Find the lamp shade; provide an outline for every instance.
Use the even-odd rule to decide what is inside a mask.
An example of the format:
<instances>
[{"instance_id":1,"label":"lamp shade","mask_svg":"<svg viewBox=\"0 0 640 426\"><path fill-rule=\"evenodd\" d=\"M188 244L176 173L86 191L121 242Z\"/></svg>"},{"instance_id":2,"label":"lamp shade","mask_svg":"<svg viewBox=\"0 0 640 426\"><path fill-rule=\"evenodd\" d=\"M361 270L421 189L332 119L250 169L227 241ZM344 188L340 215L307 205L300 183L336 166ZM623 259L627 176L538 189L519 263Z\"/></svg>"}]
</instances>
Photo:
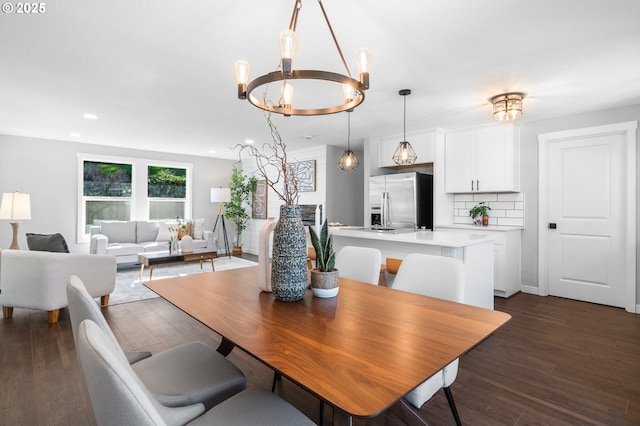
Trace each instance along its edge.
<instances>
[{"instance_id":1,"label":"lamp shade","mask_svg":"<svg viewBox=\"0 0 640 426\"><path fill-rule=\"evenodd\" d=\"M10 193L3 193L2 200L0 207L0 219L7 219L16 221L21 220L31 220L30 201L30 195L27 194L16 192Z\"/></svg>"},{"instance_id":2,"label":"lamp shade","mask_svg":"<svg viewBox=\"0 0 640 426\"><path fill-rule=\"evenodd\" d=\"M228 202L232 199L231 198L230 188L211 188L211 201L212 203L217 202L221 203L222 202Z\"/></svg>"}]
</instances>

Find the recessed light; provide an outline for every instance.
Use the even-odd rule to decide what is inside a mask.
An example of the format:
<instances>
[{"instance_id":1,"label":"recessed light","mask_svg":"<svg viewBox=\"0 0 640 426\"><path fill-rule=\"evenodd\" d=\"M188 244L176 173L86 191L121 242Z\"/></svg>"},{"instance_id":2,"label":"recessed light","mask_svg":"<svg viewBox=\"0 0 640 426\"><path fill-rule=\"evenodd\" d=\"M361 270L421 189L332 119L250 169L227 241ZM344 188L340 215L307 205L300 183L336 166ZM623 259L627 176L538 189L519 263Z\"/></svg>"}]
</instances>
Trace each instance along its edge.
<instances>
[{"instance_id":1,"label":"recessed light","mask_svg":"<svg viewBox=\"0 0 640 426\"><path fill-rule=\"evenodd\" d=\"M70 136L75 138L79 138L83 136L79 133L71 133Z\"/></svg>"},{"instance_id":2,"label":"recessed light","mask_svg":"<svg viewBox=\"0 0 640 426\"><path fill-rule=\"evenodd\" d=\"M245 142L247 144L254 144L254 140L250 139L246 139Z\"/></svg>"},{"instance_id":3,"label":"recessed light","mask_svg":"<svg viewBox=\"0 0 640 426\"><path fill-rule=\"evenodd\" d=\"M217 153L216 152L215 150L209 150L208 153L213 154Z\"/></svg>"},{"instance_id":4,"label":"recessed light","mask_svg":"<svg viewBox=\"0 0 640 426\"><path fill-rule=\"evenodd\" d=\"M96 120L98 117L94 114L88 113L83 114L83 116L85 119Z\"/></svg>"},{"instance_id":5,"label":"recessed light","mask_svg":"<svg viewBox=\"0 0 640 426\"><path fill-rule=\"evenodd\" d=\"M311 135L304 135L304 139L309 140L313 139L313 136Z\"/></svg>"}]
</instances>

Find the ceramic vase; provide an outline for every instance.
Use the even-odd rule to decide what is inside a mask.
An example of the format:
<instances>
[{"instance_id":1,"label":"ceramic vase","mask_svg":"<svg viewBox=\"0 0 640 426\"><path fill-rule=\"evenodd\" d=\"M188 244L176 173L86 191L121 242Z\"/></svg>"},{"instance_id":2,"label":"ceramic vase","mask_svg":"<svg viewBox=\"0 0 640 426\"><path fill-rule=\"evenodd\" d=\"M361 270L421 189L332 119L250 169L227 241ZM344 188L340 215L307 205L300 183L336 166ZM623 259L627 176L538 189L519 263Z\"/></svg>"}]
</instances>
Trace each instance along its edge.
<instances>
[{"instance_id":1,"label":"ceramic vase","mask_svg":"<svg viewBox=\"0 0 640 426\"><path fill-rule=\"evenodd\" d=\"M180 245L183 253L188 253L193 252L193 238L188 235L184 235L180 241Z\"/></svg>"},{"instance_id":2,"label":"ceramic vase","mask_svg":"<svg viewBox=\"0 0 640 426\"><path fill-rule=\"evenodd\" d=\"M283 205L280 209L280 216L273 232L273 247L271 271L271 285L275 298L284 301L296 301L302 299L308 286L307 263L307 251L305 230L301 220L299 207Z\"/></svg>"},{"instance_id":3,"label":"ceramic vase","mask_svg":"<svg viewBox=\"0 0 640 426\"><path fill-rule=\"evenodd\" d=\"M275 218L270 217L262 228L259 235L259 249L258 282L258 287L263 291L268 292L272 292L271 277L271 255L270 247L271 235L274 230L276 223Z\"/></svg>"}]
</instances>

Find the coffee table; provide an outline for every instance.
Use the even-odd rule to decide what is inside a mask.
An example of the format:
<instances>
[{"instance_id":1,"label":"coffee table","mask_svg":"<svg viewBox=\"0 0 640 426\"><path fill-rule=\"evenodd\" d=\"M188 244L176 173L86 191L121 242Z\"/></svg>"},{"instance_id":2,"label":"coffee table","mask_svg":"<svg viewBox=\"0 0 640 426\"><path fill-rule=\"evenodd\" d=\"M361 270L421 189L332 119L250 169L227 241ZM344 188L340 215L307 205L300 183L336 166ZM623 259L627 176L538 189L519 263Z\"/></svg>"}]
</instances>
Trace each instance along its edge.
<instances>
[{"instance_id":1,"label":"coffee table","mask_svg":"<svg viewBox=\"0 0 640 426\"><path fill-rule=\"evenodd\" d=\"M202 269L204 260L211 260L212 271L215 271L213 259L217 258L217 252L205 249L196 249L191 252L175 253L170 254L169 251L142 253L138 254L138 260L141 265L140 272L140 278L142 281L142 274L146 265L149 269L149 280L152 280L153 269L155 265L165 264L185 262L200 261L200 268Z\"/></svg>"}]
</instances>

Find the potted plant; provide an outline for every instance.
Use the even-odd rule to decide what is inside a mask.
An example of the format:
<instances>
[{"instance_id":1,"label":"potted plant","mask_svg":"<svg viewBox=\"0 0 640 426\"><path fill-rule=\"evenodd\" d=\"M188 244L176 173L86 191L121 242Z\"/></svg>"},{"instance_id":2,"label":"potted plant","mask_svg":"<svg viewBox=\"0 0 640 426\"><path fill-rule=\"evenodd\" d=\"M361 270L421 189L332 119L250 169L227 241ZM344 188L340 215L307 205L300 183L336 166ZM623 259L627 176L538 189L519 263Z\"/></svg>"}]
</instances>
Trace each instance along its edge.
<instances>
[{"instance_id":1,"label":"potted plant","mask_svg":"<svg viewBox=\"0 0 640 426\"><path fill-rule=\"evenodd\" d=\"M233 167L231 178L229 185L230 193L230 201L224 204L226 215L236 226L236 237L232 251L234 255L238 256L242 254L242 233L246 228L250 217L246 209L250 204L250 199L251 193L255 190L257 181L255 177L250 177L244 174L243 169Z\"/></svg>"},{"instance_id":2,"label":"potted plant","mask_svg":"<svg viewBox=\"0 0 640 426\"><path fill-rule=\"evenodd\" d=\"M481 203L476 204L473 208L469 210L469 216L473 219L475 224L478 225L488 226L488 211L492 209L483 202L479 202Z\"/></svg>"},{"instance_id":3,"label":"potted plant","mask_svg":"<svg viewBox=\"0 0 640 426\"><path fill-rule=\"evenodd\" d=\"M328 232L328 220L325 218L319 237L315 228L310 226L309 230L311 241L316 253L316 268L311 270L311 288L314 295L318 297L327 298L336 296L339 290L338 283L338 270L334 268L335 262L335 252L333 248L333 241L332 236Z\"/></svg>"}]
</instances>

